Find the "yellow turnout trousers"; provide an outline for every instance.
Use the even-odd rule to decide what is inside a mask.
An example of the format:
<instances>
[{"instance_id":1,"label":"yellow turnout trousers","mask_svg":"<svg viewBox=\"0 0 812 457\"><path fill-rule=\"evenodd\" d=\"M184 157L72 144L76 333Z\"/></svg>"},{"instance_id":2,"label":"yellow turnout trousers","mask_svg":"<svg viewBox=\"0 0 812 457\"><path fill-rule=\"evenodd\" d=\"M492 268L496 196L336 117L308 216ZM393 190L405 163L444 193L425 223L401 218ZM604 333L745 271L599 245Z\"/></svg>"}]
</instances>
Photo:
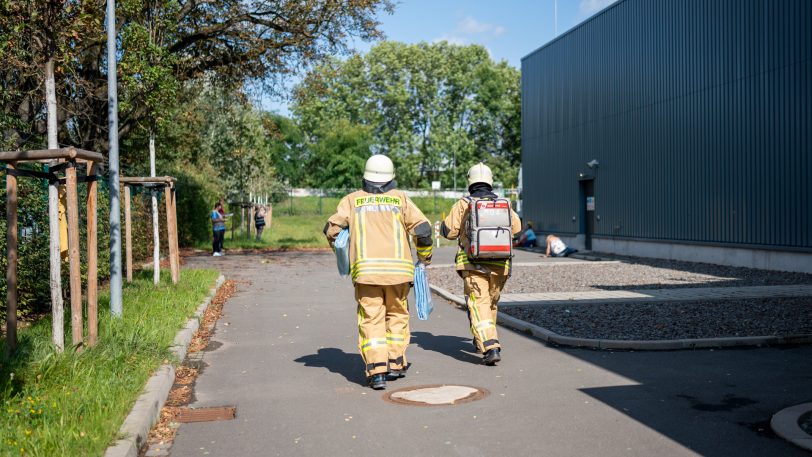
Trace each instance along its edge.
<instances>
[{"instance_id":1,"label":"yellow turnout trousers","mask_svg":"<svg viewBox=\"0 0 812 457\"><path fill-rule=\"evenodd\" d=\"M477 348L483 353L488 350L501 347L498 339L496 326L497 314L497 306L503 286L509 276L496 274L471 271L461 271L464 283L464 291L467 303L470 326Z\"/></svg>"},{"instance_id":2,"label":"yellow turnout trousers","mask_svg":"<svg viewBox=\"0 0 812 457\"><path fill-rule=\"evenodd\" d=\"M385 373L391 370L401 370L407 367L405 352L410 340L409 315L407 298L411 283L405 283L390 285L373 285L357 283L355 287L355 295L358 305L359 349L365 364L365 370L368 377L376 374Z\"/></svg>"}]
</instances>

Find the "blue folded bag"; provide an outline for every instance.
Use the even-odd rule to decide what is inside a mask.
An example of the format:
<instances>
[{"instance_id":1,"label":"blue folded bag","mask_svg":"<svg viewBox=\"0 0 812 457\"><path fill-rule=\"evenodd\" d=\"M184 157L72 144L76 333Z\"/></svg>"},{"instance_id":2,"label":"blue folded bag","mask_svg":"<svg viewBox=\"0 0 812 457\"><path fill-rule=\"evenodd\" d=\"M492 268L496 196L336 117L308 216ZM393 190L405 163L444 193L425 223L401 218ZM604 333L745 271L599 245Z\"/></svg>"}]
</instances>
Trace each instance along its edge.
<instances>
[{"instance_id":1,"label":"blue folded bag","mask_svg":"<svg viewBox=\"0 0 812 457\"><path fill-rule=\"evenodd\" d=\"M423 320L428 320L429 316L433 310L433 305L431 299L431 294L424 264L420 262L418 262L415 268L414 279L414 291L416 303L418 319Z\"/></svg>"},{"instance_id":2,"label":"blue folded bag","mask_svg":"<svg viewBox=\"0 0 812 457\"><path fill-rule=\"evenodd\" d=\"M336 257L338 270L340 275L345 277L349 275L350 270L349 259L349 238L350 240L349 230L346 228L339 233L334 243Z\"/></svg>"}]
</instances>

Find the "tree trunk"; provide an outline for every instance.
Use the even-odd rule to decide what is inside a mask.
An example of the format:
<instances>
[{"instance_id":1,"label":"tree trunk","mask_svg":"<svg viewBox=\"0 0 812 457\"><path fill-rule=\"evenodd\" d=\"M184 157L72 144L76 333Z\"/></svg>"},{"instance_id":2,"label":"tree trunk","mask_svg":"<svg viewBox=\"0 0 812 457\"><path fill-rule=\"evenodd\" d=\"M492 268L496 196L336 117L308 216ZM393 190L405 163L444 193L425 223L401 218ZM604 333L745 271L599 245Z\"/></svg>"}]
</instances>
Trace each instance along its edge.
<instances>
[{"instance_id":1,"label":"tree trunk","mask_svg":"<svg viewBox=\"0 0 812 457\"><path fill-rule=\"evenodd\" d=\"M61 277L60 231L59 222L59 200L58 183L50 182L48 188L49 228L50 276L50 288L52 307L52 340L57 351L61 353L64 349L64 306L62 294ZM57 134L57 105L55 89L54 64L53 59L49 59L45 66L47 115L47 136L49 149L55 149L59 148Z\"/></svg>"},{"instance_id":2,"label":"tree trunk","mask_svg":"<svg viewBox=\"0 0 812 457\"><path fill-rule=\"evenodd\" d=\"M160 280L160 251L159 218L157 196L157 192L153 189L151 192L152 214L153 236L154 245L153 250L154 273L153 278L154 284L159 284ZM149 138L150 172L151 177L156 177L155 142L155 133L150 129Z\"/></svg>"}]
</instances>

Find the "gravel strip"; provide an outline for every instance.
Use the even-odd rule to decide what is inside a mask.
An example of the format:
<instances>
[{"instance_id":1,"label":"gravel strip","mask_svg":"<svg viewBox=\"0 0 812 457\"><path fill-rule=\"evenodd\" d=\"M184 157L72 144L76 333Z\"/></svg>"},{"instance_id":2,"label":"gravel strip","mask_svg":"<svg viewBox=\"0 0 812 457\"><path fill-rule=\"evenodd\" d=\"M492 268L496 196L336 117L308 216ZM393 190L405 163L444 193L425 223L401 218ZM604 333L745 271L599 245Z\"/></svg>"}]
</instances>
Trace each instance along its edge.
<instances>
[{"instance_id":1,"label":"gravel strip","mask_svg":"<svg viewBox=\"0 0 812 457\"><path fill-rule=\"evenodd\" d=\"M600 255L607 260L620 260L618 264L585 263L536 267L516 266L502 293L530 293L609 290L689 288L702 287L732 287L778 285L812 284L812 274L753 269L701 263L609 255ZM462 282L453 268L429 269L431 283L457 294L462 294Z\"/></svg>"},{"instance_id":2,"label":"gravel strip","mask_svg":"<svg viewBox=\"0 0 812 457\"><path fill-rule=\"evenodd\" d=\"M581 304L546 306L500 306L500 311L565 336L596 339L635 340L658 340L692 338L705 338L812 334L812 297L782 298L700 301L652 304L648 303Z\"/></svg>"}]
</instances>

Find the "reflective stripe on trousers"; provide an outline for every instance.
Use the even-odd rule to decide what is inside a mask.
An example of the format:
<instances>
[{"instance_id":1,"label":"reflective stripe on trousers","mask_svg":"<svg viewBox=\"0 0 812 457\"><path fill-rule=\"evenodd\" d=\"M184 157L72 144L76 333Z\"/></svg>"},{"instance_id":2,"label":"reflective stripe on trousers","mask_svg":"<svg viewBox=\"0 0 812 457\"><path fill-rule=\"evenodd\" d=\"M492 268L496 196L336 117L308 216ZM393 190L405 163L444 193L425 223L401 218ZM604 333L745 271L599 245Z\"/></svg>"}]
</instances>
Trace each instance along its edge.
<instances>
[{"instance_id":1,"label":"reflective stripe on trousers","mask_svg":"<svg viewBox=\"0 0 812 457\"><path fill-rule=\"evenodd\" d=\"M492 259L470 260L465 252L460 249L457 253L455 259L455 267L460 268L464 267L466 265L479 265L487 267L492 267L500 269L510 269L510 260L508 259L502 260Z\"/></svg>"},{"instance_id":2,"label":"reflective stripe on trousers","mask_svg":"<svg viewBox=\"0 0 812 457\"><path fill-rule=\"evenodd\" d=\"M496 325L497 317L497 306L501 291L508 276L481 273L470 271L463 271L464 291L468 307L468 312L471 331L477 348L483 353L490 349L501 347L498 338Z\"/></svg>"},{"instance_id":3,"label":"reflective stripe on trousers","mask_svg":"<svg viewBox=\"0 0 812 457\"><path fill-rule=\"evenodd\" d=\"M361 275L382 275L409 276L414 277L414 265L411 259L371 258L356 260L351 266L352 281L356 281Z\"/></svg>"},{"instance_id":4,"label":"reflective stripe on trousers","mask_svg":"<svg viewBox=\"0 0 812 457\"><path fill-rule=\"evenodd\" d=\"M409 315L407 297L410 287L409 282L400 284L381 286L377 285L355 284L355 292L358 309L359 350L364 360L366 375L371 376L375 374L384 373L391 369L398 370L404 369L407 365L405 352L410 340Z\"/></svg>"}]
</instances>

